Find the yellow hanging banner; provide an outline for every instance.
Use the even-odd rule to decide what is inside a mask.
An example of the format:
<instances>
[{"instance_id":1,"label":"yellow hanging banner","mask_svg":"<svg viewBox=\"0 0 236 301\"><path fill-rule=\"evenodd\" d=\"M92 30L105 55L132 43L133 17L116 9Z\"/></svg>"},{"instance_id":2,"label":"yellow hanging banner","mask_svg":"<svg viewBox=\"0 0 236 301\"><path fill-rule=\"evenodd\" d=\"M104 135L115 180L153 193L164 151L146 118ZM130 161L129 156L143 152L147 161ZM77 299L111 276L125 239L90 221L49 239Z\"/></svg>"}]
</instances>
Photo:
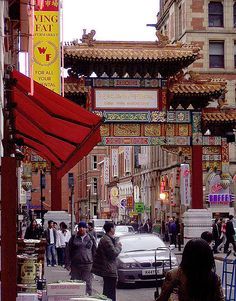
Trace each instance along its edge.
<instances>
[{"instance_id":1,"label":"yellow hanging banner","mask_svg":"<svg viewBox=\"0 0 236 301\"><path fill-rule=\"evenodd\" d=\"M43 7L36 6L34 17L34 80L53 91L61 95L60 63L60 17L59 4L58 0L44 0Z\"/></svg>"}]
</instances>

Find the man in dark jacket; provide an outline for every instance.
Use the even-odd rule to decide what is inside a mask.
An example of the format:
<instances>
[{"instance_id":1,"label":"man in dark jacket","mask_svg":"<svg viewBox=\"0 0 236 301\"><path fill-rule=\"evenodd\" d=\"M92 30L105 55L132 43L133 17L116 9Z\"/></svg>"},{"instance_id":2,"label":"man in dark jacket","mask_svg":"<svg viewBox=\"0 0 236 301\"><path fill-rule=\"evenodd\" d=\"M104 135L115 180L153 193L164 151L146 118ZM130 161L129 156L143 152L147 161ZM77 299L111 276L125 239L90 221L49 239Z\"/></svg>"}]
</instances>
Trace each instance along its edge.
<instances>
[{"instance_id":1,"label":"man in dark jacket","mask_svg":"<svg viewBox=\"0 0 236 301\"><path fill-rule=\"evenodd\" d=\"M53 226L53 222L54 221L50 220L48 222L48 228L45 230L44 235L45 239L46 237L47 244L46 253L47 261L47 265L50 266L56 266L57 261L56 250L57 232L55 228Z\"/></svg>"},{"instance_id":2,"label":"man in dark jacket","mask_svg":"<svg viewBox=\"0 0 236 301\"><path fill-rule=\"evenodd\" d=\"M214 253L218 253L217 249L221 242L221 238L220 240L221 234L221 224L219 219L215 219L215 221L212 227L212 231L213 239L215 242L215 244L213 248Z\"/></svg>"},{"instance_id":3,"label":"man in dark jacket","mask_svg":"<svg viewBox=\"0 0 236 301\"><path fill-rule=\"evenodd\" d=\"M101 239L98 246L96 253L95 259L93 265L92 272L97 275L103 277L104 284L103 285L103 294L114 301L116 301L116 293L117 271L117 266L116 259L121 251L122 247L120 242L119 242L114 238L115 230L114 224L112 222L108 222L104 224L104 229L106 233Z\"/></svg>"},{"instance_id":4,"label":"man in dark jacket","mask_svg":"<svg viewBox=\"0 0 236 301\"><path fill-rule=\"evenodd\" d=\"M224 253L226 253L228 252L228 248L230 243L233 245L234 253L235 257L236 255L236 250L235 237L235 232L234 228L233 223L232 221L234 216L233 215L229 215L229 219L226 224L226 242L224 248Z\"/></svg>"},{"instance_id":5,"label":"man in dark jacket","mask_svg":"<svg viewBox=\"0 0 236 301\"><path fill-rule=\"evenodd\" d=\"M170 240L170 244L171 244L175 245L176 248L176 243L177 230L177 226L173 218L171 218L169 222L169 230Z\"/></svg>"},{"instance_id":6,"label":"man in dark jacket","mask_svg":"<svg viewBox=\"0 0 236 301\"><path fill-rule=\"evenodd\" d=\"M72 235L68 243L66 254L66 262L65 264L67 269L71 271L71 280L82 280L86 282L86 293L91 296L92 292L92 281L91 272L93 261L95 255L96 249L96 242L93 236L87 233L87 224L81 220L78 225L78 230L76 235Z\"/></svg>"},{"instance_id":7,"label":"man in dark jacket","mask_svg":"<svg viewBox=\"0 0 236 301\"><path fill-rule=\"evenodd\" d=\"M94 226L93 222L88 222L88 233L93 236L94 236L96 243L97 241L97 234L95 230L94 231Z\"/></svg>"}]
</instances>

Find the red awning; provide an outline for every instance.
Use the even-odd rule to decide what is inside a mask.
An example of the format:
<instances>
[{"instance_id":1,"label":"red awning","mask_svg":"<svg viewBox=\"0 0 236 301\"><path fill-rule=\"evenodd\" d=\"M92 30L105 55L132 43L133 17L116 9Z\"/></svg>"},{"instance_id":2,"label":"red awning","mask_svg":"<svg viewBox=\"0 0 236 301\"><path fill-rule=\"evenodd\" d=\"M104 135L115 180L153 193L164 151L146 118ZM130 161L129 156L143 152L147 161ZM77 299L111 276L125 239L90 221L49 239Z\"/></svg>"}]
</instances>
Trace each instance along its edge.
<instances>
[{"instance_id":1,"label":"red awning","mask_svg":"<svg viewBox=\"0 0 236 301\"><path fill-rule=\"evenodd\" d=\"M100 127L102 120L100 117L82 108L68 99L64 98L38 83L34 82L34 96L29 96L30 86L30 78L17 71L13 70L12 76L17 82L13 85L12 94L13 108L15 125L14 132L16 138L23 138L25 145L35 150L38 154L51 162L58 170L57 177L62 177L78 162L93 149L101 139L100 134Z\"/></svg>"}]
</instances>

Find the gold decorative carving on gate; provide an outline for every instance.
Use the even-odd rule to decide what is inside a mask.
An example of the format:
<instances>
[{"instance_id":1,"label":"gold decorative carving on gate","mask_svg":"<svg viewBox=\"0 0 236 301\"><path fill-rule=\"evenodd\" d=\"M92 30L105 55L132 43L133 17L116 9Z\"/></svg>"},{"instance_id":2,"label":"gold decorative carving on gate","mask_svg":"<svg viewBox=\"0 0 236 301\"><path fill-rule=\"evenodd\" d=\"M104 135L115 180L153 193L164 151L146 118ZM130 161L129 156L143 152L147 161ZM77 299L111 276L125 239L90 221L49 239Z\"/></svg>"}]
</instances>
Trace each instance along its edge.
<instances>
[{"instance_id":1,"label":"gold decorative carving on gate","mask_svg":"<svg viewBox=\"0 0 236 301\"><path fill-rule=\"evenodd\" d=\"M179 124L179 136L189 136L189 125L187 124Z\"/></svg>"},{"instance_id":2,"label":"gold decorative carving on gate","mask_svg":"<svg viewBox=\"0 0 236 301\"><path fill-rule=\"evenodd\" d=\"M140 124L115 124L114 127L114 136L128 137L132 136L130 137L140 136Z\"/></svg>"},{"instance_id":3,"label":"gold decorative carving on gate","mask_svg":"<svg viewBox=\"0 0 236 301\"><path fill-rule=\"evenodd\" d=\"M203 147L203 154L206 155L216 155L221 154L221 147L219 146L208 146L206 147L207 146Z\"/></svg>"},{"instance_id":4,"label":"gold decorative carving on gate","mask_svg":"<svg viewBox=\"0 0 236 301\"><path fill-rule=\"evenodd\" d=\"M173 124L167 124L166 127L166 136L170 136L171 137L175 136L175 125Z\"/></svg>"},{"instance_id":5,"label":"gold decorative carving on gate","mask_svg":"<svg viewBox=\"0 0 236 301\"><path fill-rule=\"evenodd\" d=\"M109 124L103 124L102 126L101 124L100 131L101 136L109 136L110 134L110 130L109 132L110 127Z\"/></svg>"},{"instance_id":6,"label":"gold decorative carving on gate","mask_svg":"<svg viewBox=\"0 0 236 301\"><path fill-rule=\"evenodd\" d=\"M144 136L161 136L161 128L160 124L146 124L144 128Z\"/></svg>"}]
</instances>

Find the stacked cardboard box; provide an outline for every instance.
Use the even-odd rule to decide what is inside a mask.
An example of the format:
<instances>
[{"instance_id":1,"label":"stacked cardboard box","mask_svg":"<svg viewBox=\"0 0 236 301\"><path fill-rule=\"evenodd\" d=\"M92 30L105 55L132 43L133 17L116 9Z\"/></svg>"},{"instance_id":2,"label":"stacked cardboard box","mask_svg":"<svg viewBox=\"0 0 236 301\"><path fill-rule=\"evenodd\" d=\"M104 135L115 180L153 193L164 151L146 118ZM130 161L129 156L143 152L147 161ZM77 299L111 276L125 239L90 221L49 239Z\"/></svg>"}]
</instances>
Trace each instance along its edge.
<instances>
[{"instance_id":1,"label":"stacked cardboard box","mask_svg":"<svg viewBox=\"0 0 236 301\"><path fill-rule=\"evenodd\" d=\"M75 281L71 282L64 282L47 284L47 291L48 301L70 301L70 298L80 297L85 296L86 292L86 283L81 281Z\"/></svg>"},{"instance_id":2,"label":"stacked cardboard box","mask_svg":"<svg viewBox=\"0 0 236 301\"><path fill-rule=\"evenodd\" d=\"M89 296L87 297L71 298L70 301L112 301L111 299L107 299L101 298L97 297L99 298L93 297L89 297Z\"/></svg>"}]
</instances>

